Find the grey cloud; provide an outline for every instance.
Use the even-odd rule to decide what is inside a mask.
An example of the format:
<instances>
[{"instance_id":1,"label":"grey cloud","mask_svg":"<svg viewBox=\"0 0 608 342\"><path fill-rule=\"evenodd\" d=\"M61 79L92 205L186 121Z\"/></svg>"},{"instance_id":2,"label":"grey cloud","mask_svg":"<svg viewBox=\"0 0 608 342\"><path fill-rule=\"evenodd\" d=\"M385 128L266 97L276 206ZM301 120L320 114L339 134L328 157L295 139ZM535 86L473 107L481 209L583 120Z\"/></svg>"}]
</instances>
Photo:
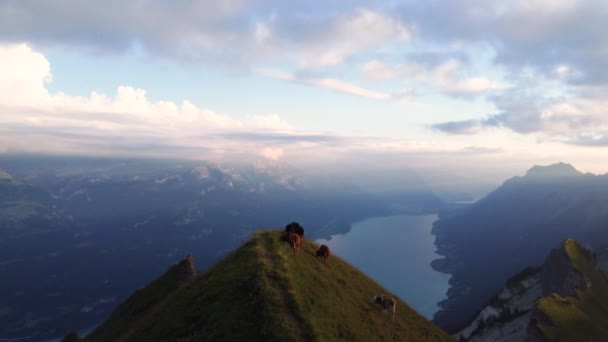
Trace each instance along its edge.
<instances>
[{"instance_id":1,"label":"grey cloud","mask_svg":"<svg viewBox=\"0 0 608 342\"><path fill-rule=\"evenodd\" d=\"M320 134L293 134L270 132L231 132L217 135L214 136L232 140L241 140L262 142L283 143L298 143L302 142L319 143L334 143L346 140L346 138L339 137L334 135L326 134L328 135Z\"/></svg>"},{"instance_id":2,"label":"grey cloud","mask_svg":"<svg viewBox=\"0 0 608 342\"><path fill-rule=\"evenodd\" d=\"M317 146L332 148L340 147L351 148L368 148L368 144L391 142L391 139L378 137L366 136L343 136L328 132L329 133L306 134L298 132L284 133L268 131L256 131L254 132L228 132L199 137L199 139L220 139L230 141L235 141L241 143L256 143L276 147L285 147L296 146L303 143L311 143Z\"/></svg>"},{"instance_id":3,"label":"grey cloud","mask_svg":"<svg viewBox=\"0 0 608 342\"><path fill-rule=\"evenodd\" d=\"M495 100L496 105L499 110L498 114L491 115L482 119L475 119L460 121L453 121L435 124L432 127L437 130L450 134L475 134L480 132L482 128L495 127L504 127L519 133L530 133L540 131L542 127L541 113L533 102L503 97Z\"/></svg>"},{"instance_id":4,"label":"grey cloud","mask_svg":"<svg viewBox=\"0 0 608 342\"><path fill-rule=\"evenodd\" d=\"M246 67L257 60L267 58L284 58L286 53L294 48L321 44L332 45L331 25L341 14L351 12L361 1L319 3L315 6L272 0L231 0L227 1L199 0L162 1L158 0L127 1L111 0L103 2L88 0L7 0L0 2L0 42L18 42L27 41L38 45L73 46L96 53L123 53L135 47L141 47L156 56L166 56L186 62L204 62L224 64L234 67ZM265 42L257 41L256 32L258 23L263 23L274 29L271 41Z\"/></svg>"},{"instance_id":5,"label":"grey cloud","mask_svg":"<svg viewBox=\"0 0 608 342\"><path fill-rule=\"evenodd\" d=\"M505 128L521 134L542 133L554 140L560 141L570 144L585 146L603 146L608 140L605 135L591 134L597 129L606 125L605 115L598 113L576 113L588 107L578 107L576 102L570 104L562 99L535 99L528 97L510 94L492 98L499 112L483 118L460 121L454 121L435 124L432 128L450 134L475 134L486 128L497 127ZM565 109L559 109L565 104ZM595 100L587 98L586 101Z\"/></svg>"},{"instance_id":6,"label":"grey cloud","mask_svg":"<svg viewBox=\"0 0 608 342\"><path fill-rule=\"evenodd\" d=\"M404 60L409 63L413 63L424 66L429 69L432 69L449 60L455 60L464 65L470 65L471 61L471 57L466 52L459 50L450 51L450 49L443 46L441 50L414 52L409 53L403 56Z\"/></svg>"},{"instance_id":7,"label":"grey cloud","mask_svg":"<svg viewBox=\"0 0 608 342\"><path fill-rule=\"evenodd\" d=\"M608 147L608 132L604 132L601 134L581 134L565 139L564 142L568 144L583 146L592 147Z\"/></svg>"},{"instance_id":8,"label":"grey cloud","mask_svg":"<svg viewBox=\"0 0 608 342\"><path fill-rule=\"evenodd\" d=\"M466 153L477 154L490 154L503 152L504 150L500 148L492 148L477 146L469 146L462 151Z\"/></svg>"},{"instance_id":9,"label":"grey cloud","mask_svg":"<svg viewBox=\"0 0 608 342\"><path fill-rule=\"evenodd\" d=\"M432 125L432 128L450 134L459 134L464 135L469 134L473 134L477 133L480 126L480 120L465 120L463 121L451 121L447 122L439 123Z\"/></svg>"},{"instance_id":10,"label":"grey cloud","mask_svg":"<svg viewBox=\"0 0 608 342\"><path fill-rule=\"evenodd\" d=\"M524 98L516 96L508 95L507 96L497 97L493 99L499 112L498 114L493 115L482 121L483 126L500 126L508 128L519 133L529 133L538 131L542 128L541 113L535 100L530 98Z\"/></svg>"},{"instance_id":11,"label":"grey cloud","mask_svg":"<svg viewBox=\"0 0 608 342\"><path fill-rule=\"evenodd\" d=\"M432 0L421 2L410 1L399 6L403 21L416 23L423 39L446 44L457 41L472 42L485 42L496 48L496 62L518 70L528 67L532 67L546 75L554 76L555 68L561 65L568 65L580 72L564 78L564 80L573 84L588 83L608 83L608 37L605 33L605 19L608 15L608 3L600 0L575 1L571 2L524 2L511 2L507 5L501 2L481 0L461 0L447 1Z\"/></svg>"}]
</instances>

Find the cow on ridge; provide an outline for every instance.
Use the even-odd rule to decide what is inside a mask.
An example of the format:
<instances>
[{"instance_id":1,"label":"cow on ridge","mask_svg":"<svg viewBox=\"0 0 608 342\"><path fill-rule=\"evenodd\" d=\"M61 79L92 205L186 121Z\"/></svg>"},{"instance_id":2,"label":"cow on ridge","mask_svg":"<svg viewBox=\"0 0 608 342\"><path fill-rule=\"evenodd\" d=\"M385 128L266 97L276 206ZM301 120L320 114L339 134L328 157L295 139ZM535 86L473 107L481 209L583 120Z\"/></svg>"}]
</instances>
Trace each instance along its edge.
<instances>
[{"instance_id":1,"label":"cow on ridge","mask_svg":"<svg viewBox=\"0 0 608 342\"><path fill-rule=\"evenodd\" d=\"M382 311L386 314L391 311L391 316L394 321L394 317L396 309L396 300L393 298L385 295L381 295L379 296L374 296L372 299L372 303L374 303L378 304L382 307Z\"/></svg>"},{"instance_id":2,"label":"cow on ridge","mask_svg":"<svg viewBox=\"0 0 608 342\"><path fill-rule=\"evenodd\" d=\"M299 235L295 233L289 233L287 237L287 240L292 248L295 254L297 255L300 247L301 245L301 239Z\"/></svg>"},{"instance_id":3,"label":"cow on ridge","mask_svg":"<svg viewBox=\"0 0 608 342\"><path fill-rule=\"evenodd\" d=\"M297 234L302 238L304 234L304 230L302 226L298 223L297 222L293 222L285 226L285 233L289 234L290 233L295 233Z\"/></svg>"},{"instance_id":4,"label":"cow on ridge","mask_svg":"<svg viewBox=\"0 0 608 342\"><path fill-rule=\"evenodd\" d=\"M316 253L316 256L321 257L324 259L325 264L329 263L328 262L329 257L331 253L329 247L323 244L324 245L321 245L319 249Z\"/></svg>"}]
</instances>

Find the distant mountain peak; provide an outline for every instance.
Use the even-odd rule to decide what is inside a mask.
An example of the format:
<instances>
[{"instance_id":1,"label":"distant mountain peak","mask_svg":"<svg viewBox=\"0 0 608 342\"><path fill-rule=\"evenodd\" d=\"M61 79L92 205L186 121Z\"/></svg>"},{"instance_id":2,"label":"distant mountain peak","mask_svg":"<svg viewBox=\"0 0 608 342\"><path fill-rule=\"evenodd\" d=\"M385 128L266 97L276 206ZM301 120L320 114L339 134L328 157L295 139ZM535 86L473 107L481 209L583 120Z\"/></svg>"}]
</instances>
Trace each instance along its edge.
<instances>
[{"instance_id":1,"label":"distant mountain peak","mask_svg":"<svg viewBox=\"0 0 608 342\"><path fill-rule=\"evenodd\" d=\"M536 165L527 171L525 178L557 178L579 176L583 174L575 168L570 164L562 162L546 166L542 166Z\"/></svg>"}]
</instances>

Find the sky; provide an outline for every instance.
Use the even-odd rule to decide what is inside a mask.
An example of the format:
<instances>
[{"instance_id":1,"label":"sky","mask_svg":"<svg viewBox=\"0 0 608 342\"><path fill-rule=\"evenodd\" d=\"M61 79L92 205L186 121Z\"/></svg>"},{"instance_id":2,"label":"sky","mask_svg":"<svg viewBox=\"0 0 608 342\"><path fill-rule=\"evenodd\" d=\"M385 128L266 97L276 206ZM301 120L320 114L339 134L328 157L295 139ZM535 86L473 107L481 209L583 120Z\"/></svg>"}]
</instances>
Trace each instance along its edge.
<instances>
[{"instance_id":1,"label":"sky","mask_svg":"<svg viewBox=\"0 0 608 342\"><path fill-rule=\"evenodd\" d=\"M0 2L0 153L32 152L89 155L175 157L211 160L269 160L293 165L334 167L417 168L431 178L440 174L445 182L464 173L472 179L501 179L535 165L569 161L582 171L608 173L608 47L605 20L608 16L608 2L597 0L516 0L334 1L210 0L190 1L132 0L4 0Z\"/></svg>"}]
</instances>

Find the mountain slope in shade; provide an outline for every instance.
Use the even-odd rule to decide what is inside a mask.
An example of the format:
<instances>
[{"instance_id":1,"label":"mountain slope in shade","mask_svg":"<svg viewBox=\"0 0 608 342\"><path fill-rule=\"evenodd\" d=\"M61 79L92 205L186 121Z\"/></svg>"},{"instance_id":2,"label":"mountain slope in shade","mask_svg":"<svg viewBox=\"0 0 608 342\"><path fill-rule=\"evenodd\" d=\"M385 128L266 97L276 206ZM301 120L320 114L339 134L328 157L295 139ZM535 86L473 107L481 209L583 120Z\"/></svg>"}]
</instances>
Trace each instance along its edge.
<instances>
[{"instance_id":1,"label":"mountain slope in shade","mask_svg":"<svg viewBox=\"0 0 608 342\"><path fill-rule=\"evenodd\" d=\"M18 180L8 173L0 169L0 237L5 239L17 235L24 235L30 232L23 228L34 227L29 230L39 231L44 229L53 215L50 206L52 198L47 192L40 188L30 185Z\"/></svg>"},{"instance_id":2,"label":"mountain slope in shade","mask_svg":"<svg viewBox=\"0 0 608 342\"><path fill-rule=\"evenodd\" d=\"M608 175L596 175L580 173L570 165L562 163L544 167L535 166L524 176L510 179L499 188L457 215L443 215L433 230L437 238L438 254L445 256L433 262L433 268L453 275L447 300L440 304L442 309L435 315L434 320L438 325L452 333L459 331L475 315L475 310L487 302L503 285L510 276L529 265L541 264L551 249L567 238L574 238L594 250L608 243L608 231L605 226L608 221Z\"/></svg>"},{"instance_id":3,"label":"mountain slope in shade","mask_svg":"<svg viewBox=\"0 0 608 342\"><path fill-rule=\"evenodd\" d=\"M491 302L483 308L472 322L455 336L461 341L480 342L493 341L497 342L518 341L605 341L608 335L608 280L598 267L595 255L584 248L575 240L569 239L550 253L541 267L527 269L510 279L507 284Z\"/></svg>"},{"instance_id":4,"label":"mountain slope in shade","mask_svg":"<svg viewBox=\"0 0 608 342\"><path fill-rule=\"evenodd\" d=\"M522 179L529 180L537 180L544 181L548 180L553 181L557 179L565 179L579 176L584 175L571 165L564 163L558 163L552 165L546 166L542 166L536 165L529 170L528 169L526 176Z\"/></svg>"},{"instance_id":5,"label":"mountain slope in shade","mask_svg":"<svg viewBox=\"0 0 608 342\"><path fill-rule=\"evenodd\" d=\"M449 341L451 337L398 299L394 322L369 300L376 294L391 294L359 271L339 258L332 255L328 266L314 255L318 246L304 238L298 255L294 255L289 245L281 240L281 231L262 231L256 233L249 241L204 273L190 273L187 260L178 264L148 286L139 290L120 306L108 320L87 337L85 341L161 341L254 340L350 340Z\"/></svg>"}]
</instances>

